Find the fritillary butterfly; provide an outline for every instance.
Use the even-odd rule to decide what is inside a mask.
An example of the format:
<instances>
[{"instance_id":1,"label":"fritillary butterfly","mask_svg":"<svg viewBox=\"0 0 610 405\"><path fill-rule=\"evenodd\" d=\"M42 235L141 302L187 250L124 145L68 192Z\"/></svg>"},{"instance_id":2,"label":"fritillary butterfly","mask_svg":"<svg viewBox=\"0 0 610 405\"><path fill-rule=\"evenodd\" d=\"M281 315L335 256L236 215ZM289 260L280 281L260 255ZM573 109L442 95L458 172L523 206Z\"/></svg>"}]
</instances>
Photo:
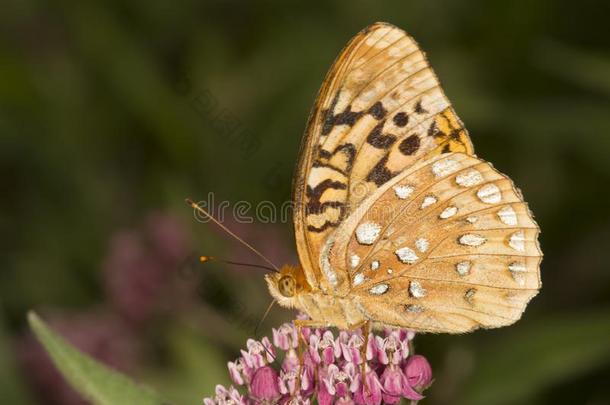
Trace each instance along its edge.
<instances>
[{"instance_id":1,"label":"fritillary butterfly","mask_svg":"<svg viewBox=\"0 0 610 405\"><path fill-rule=\"evenodd\" d=\"M541 288L539 268L542 254L537 240L539 229L520 192L508 177L495 170L491 164L476 157L468 133L446 97L424 54L413 39L403 31L387 23L376 23L356 35L338 57L323 83L303 140L294 186L296 240L301 266L283 266L279 272L265 276L270 292L280 305L306 312L311 318L307 325L332 326L347 329L367 324L405 328L420 332L464 333L480 327L491 328L512 324L520 318L527 304Z\"/></svg>"}]
</instances>

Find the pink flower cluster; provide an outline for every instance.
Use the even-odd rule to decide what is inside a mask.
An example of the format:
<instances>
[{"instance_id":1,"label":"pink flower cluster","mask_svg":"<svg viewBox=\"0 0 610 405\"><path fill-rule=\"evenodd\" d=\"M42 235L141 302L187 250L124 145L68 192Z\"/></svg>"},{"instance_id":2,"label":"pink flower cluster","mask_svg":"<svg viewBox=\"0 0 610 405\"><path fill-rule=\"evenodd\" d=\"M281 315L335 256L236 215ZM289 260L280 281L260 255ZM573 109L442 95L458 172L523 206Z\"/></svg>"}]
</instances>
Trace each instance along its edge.
<instances>
[{"instance_id":1,"label":"pink flower cluster","mask_svg":"<svg viewBox=\"0 0 610 405\"><path fill-rule=\"evenodd\" d=\"M245 395L232 386L228 389L218 384L214 398L204 398L204 405L301 404L313 404L316 398L319 405L340 405L355 404L364 405L397 404L403 397L416 402L424 397L420 393L432 383L432 373L428 362L422 355L410 355L410 345L415 333L402 330L387 330L381 335L370 333L367 346L363 352L364 339L361 331L350 332L342 331L336 337L331 330L302 328L302 334L307 345L303 344L303 365L299 366L297 329L293 323L287 323L273 330L273 343L266 337L259 341L252 339L247 340L246 349L241 351L242 356L228 364L231 379L235 385L245 387Z\"/></svg>"}]
</instances>

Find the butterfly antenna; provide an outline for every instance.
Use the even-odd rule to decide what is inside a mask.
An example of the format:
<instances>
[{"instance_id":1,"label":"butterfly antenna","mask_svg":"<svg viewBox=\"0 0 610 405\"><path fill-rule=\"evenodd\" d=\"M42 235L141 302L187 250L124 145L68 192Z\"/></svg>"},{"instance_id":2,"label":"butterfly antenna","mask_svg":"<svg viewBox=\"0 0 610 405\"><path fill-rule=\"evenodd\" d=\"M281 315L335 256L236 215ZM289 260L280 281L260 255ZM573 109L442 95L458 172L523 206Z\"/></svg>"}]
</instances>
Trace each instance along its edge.
<instances>
[{"instance_id":1,"label":"butterfly antenna","mask_svg":"<svg viewBox=\"0 0 610 405\"><path fill-rule=\"evenodd\" d=\"M273 360L271 361L275 361L277 358L276 354L275 356L263 343L263 347L265 350ZM287 373L287 370L284 369L283 366L280 366L281 370L285 373Z\"/></svg>"},{"instance_id":2,"label":"butterfly antenna","mask_svg":"<svg viewBox=\"0 0 610 405\"><path fill-rule=\"evenodd\" d=\"M248 267L258 268L273 271L275 271L275 269L265 265L256 264L239 262L231 261L217 258L213 256L207 256L203 255L199 257L199 262L204 263L210 261L214 261L223 263L231 265L243 266Z\"/></svg>"},{"instance_id":3,"label":"butterfly antenna","mask_svg":"<svg viewBox=\"0 0 610 405\"><path fill-rule=\"evenodd\" d=\"M262 324L267 317L275 303L276 303L276 300L275 299L271 301L271 302L264 313L263 317L261 319L258 323L256 327L254 332L254 336L258 336L258 332Z\"/></svg>"},{"instance_id":4,"label":"butterfly antenna","mask_svg":"<svg viewBox=\"0 0 610 405\"><path fill-rule=\"evenodd\" d=\"M203 215L212 221L231 236L248 248L258 256L268 263L275 272L279 272L279 268L261 253L241 238L234 233L219 221L215 218L199 205L190 199L186 199L186 203L195 210Z\"/></svg>"},{"instance_id":5,"label":"butterfly antenna","mask_svg":"<svg viewBox=\"0 0 610 405\"><path fill-rule=\"evenodd\" d=\"M275 298L274 300L271 301L271 302L260 321L258 323L256 327L254 332L254 336L256 337L258 336L258 332L262 324L270 312L273 306L276 302ZM275 360L276 356L264 345L263 346L268 354ZM288 372L282 368L284 367L281 367L284 372Z\"/></svg>"}]
</instances>

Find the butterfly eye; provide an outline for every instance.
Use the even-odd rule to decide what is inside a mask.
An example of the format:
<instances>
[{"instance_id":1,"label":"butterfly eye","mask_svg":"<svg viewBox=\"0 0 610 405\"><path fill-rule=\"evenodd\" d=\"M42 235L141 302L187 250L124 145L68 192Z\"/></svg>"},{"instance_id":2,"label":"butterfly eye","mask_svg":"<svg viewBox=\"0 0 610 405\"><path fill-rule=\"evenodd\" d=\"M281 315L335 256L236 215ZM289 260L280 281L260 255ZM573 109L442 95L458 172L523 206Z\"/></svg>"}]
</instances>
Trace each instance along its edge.
<instances>
[{"instance_id":1,"label":"butterfly eye","mask_svg":"<svg viewBox=\"0 0 610 405\"><path fill-rule=\"evenodd\" d=\"M278 289L281 294L286 297L293 297L295 294L296 285L295 280L292 276L282 276L278 281Z\"/></svg>"}]
</instances>

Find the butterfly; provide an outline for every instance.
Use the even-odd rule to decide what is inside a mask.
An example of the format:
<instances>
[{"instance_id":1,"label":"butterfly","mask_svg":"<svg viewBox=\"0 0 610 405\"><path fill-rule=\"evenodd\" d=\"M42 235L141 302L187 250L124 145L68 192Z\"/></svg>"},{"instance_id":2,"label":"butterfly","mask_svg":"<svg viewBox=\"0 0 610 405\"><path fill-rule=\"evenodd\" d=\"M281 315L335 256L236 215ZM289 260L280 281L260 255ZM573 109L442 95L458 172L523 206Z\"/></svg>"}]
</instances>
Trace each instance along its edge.
<instances>
[{"instance_id":1,"label":"butterfly","mask_svg":"<svg viewBox=\"0 0 610 405\"><path fill-rule=\"evenodd\" d=\"M520 318L528 303L541 289L540 268L542 253L537 239L540 231L520 191L507 176L494 169L492 164L476 157L470 137L444 93L422 50L406 32L388 23L375 23L357 34L342 51L327 74L308 122L293 183L294 223L300 266L286 266L266 277L270 292L281 306L298 309L310 317L309 325L354 328L369 322L374 326L407 328L418 332L463 333L479 328L494 328L512 324Z\"/></svg>"},{"instance_id":2,"label":"butterfly","mask_svg":"<svg viewBox=\"0 0 610 405\"><path fill-rule=\"evenodd\" d=\"M520 191L507 176L499 172L489 163L476 157L470 137L444 93L422 50L406 32L388 23L375 23L357 34L341 52L325 78L307 125L293 182L294 226L300 266L285 266L265 277L270 293L282 307L298 309L311 319L299 321L300 326L333 326L342 329L354 329L362 326L406 328L417 332L464 333L480 328L494 328L512 324L520 318L528 303L541 289L540 270L542 253L537 239L540 231Z\"/></svg>"}]
</instances>

